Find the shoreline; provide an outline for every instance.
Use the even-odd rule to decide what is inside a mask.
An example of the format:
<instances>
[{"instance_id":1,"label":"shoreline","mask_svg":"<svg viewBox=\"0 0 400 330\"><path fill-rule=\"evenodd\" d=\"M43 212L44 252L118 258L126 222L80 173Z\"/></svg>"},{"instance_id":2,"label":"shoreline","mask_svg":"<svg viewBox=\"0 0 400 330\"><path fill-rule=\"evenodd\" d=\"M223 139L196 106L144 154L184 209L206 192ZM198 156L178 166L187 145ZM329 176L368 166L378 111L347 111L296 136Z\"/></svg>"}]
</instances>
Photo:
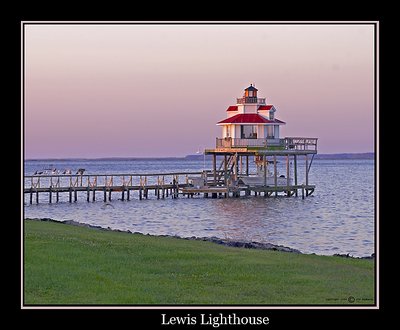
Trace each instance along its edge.
<instances>
[{"instance_id":1,"label":"shoreline","mask_svg":"<svg viewBox=\"0 0 400 330\"><path fill-rule=\"evenodd\" d=\"M111 229L113 228L107 227L107 228L99 226L75 221L76 220L65 220L61 221L49 218L25 218L24 221L35 221L52 222L75 226L107 231L119 232L146 236L159 237L167 237L185 240L190 240L205 241L221 245L238 248L265 250L285 252L307 255L316 255L315 253L307 254L303 253L299 250L290 247L268 243L242 241L238 241L229 239L224 239L213 236L214 237L198 237L194 236L188 237L183 237L176 235L159 235L145 234L138 232L133 232L129 230ZM374 253L369 256L359 257L352 256L348 254L334 254L330 256L345 258L375 260L375 255Z\"/></svg>"}]
</instances>

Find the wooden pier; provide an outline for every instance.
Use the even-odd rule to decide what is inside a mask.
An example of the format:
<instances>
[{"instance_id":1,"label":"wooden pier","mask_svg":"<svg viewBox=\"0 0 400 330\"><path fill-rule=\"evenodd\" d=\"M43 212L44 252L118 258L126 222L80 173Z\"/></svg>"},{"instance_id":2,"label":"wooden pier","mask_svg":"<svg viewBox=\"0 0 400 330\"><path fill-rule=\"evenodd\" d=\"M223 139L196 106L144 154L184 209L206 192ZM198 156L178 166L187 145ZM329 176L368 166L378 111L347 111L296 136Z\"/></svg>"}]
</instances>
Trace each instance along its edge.
<instances>
[{"instance_id":1,"label":"wooden pier","mask_svg":"<svg viewBox=\"0 0 400 330\"><path fill-rule=\"evenodd\" d=\"M67 194L69 203L78 202L78 194L85 194L87 202L99 200L106 202L111 201L117 192L121 201L128 201L133 198L141 199L147 199L151 196L156 199L177 198L181 195L189 198L202 195L207 198L251 196L250 195L269 197L283 195L288 197L301 195L303 199L315 191L315 185L309 184L309 172L316 150L316 139L308 139L285 140L286 146L279 149L269 149L268 146L254 148L250 146L228 147L220 147L217 141L217 148L205 150L205 154L213 154L213 169L200 172L149 173L143 174L86 174L64 175L28 175L24 177L24 194L29 196L29 204L40 203L40 194L46 194L48 203L60 202L60 194ZM305 182L299 184L298 179L298 164L302 158L305 162ZM278 177L277 164L277 156L286 160L285 175ZM257 169L262 171L263 175L254 176L250 174L249 167L250 157L255 162ZM272 166L272 177L267 174ZM292 169L289 168L292 161Z\"/></svg>"},{"instance_id":2,"label":"wooden pier","mask_svg":"<svg viewBox=\"0 0 400 330\"><path fill-rule=\"evenodd\" d=\"M78 192L85 193L87 202L100 199L106 202L112 200L112 193L118 192L122 195L120 199L129 201L132 197L132 192L137 192L137 198L141 200L149 198L149 194L154 190L154 196L158 199L163 199L167 197L177 198L181 188L190 186L190 176L203 174L203 172L183 172L179 173L158 173L136 174L125 174L61 175L30 175L24 177L24 194L29 194L29 203L32 204L34 199L37 204L39 200L40 193L48 193L48 203L59 202L60 193L67 193L69 202L77 202L78 198Z\"/></svg>"}]
</instances>

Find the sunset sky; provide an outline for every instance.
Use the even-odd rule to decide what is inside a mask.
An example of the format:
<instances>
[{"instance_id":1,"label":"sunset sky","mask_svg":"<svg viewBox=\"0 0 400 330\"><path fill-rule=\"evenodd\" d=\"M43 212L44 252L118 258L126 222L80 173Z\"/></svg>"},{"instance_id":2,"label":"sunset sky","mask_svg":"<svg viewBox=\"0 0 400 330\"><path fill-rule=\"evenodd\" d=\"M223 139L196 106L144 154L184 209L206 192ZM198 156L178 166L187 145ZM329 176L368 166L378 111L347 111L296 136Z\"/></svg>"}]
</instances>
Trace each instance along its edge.
<instances>
[{"instance_id":1,"label":"sunset sky","mask_svg":"<svg viewBox=\"0 0 400 330\"><path fill-rule=\"evenodd\" d=\"M236 97L241 97L245 88L254 82L259 91L258 95L277 108L276 117L288 123L281 128L281 136L319 137L319 153L372 152L374 144L374 94L374 31L372 25L270 25L266 24L252 25L142 25L133 24L107 25L27 25L25 27L25 158L112 157L146 157L183 156L196 153L198 149L215 147L215 138L221 135L221 128L215 124L226 117L226 107L236 104Z\"/></svg>"}]
</instances>

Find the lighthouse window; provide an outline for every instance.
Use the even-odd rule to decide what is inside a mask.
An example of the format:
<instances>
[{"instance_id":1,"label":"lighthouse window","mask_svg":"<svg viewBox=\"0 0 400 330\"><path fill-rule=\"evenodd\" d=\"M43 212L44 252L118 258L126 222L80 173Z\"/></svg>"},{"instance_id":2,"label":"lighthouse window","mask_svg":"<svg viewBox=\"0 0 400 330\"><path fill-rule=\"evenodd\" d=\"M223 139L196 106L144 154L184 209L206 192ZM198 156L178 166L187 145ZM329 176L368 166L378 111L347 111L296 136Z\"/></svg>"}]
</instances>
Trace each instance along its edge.
<instances>
[{"instance_id":1,"label":"lighthouse window","mask_svg":"<svg viewBox=\"0 0 400 330\"><path fill-rule=\"evenodd\" d=\"M269 113L270 120L273 120L274 118L274 113L275 112L271 111Z\"/></svg>"},{"instance_id":2,"label":"lighthouse window","mask_svg":"<svg viewBox=\"0 0 400 330\"><path fill-rule=\"evenodd\" d=\"M248 139L257 138L257 126L249 125L241 125L241 138L246 138Z\"/></svg>"}]
</instances>

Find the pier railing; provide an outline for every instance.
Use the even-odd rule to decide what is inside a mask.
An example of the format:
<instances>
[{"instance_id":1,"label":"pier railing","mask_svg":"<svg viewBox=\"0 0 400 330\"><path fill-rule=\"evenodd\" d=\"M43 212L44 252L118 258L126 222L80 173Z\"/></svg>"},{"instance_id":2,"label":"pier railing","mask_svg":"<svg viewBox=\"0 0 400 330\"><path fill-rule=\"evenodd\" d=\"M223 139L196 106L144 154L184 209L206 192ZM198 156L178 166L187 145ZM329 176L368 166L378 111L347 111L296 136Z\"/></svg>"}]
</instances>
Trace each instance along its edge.
<instances>
[{"instance_id":1,"label":"pier railing","mask_svg":"<svg viewBox=\"0 0 400 330\"><path fill-rule=\"evenodd\" d=\"M264 147L262 148L275 147L281 148L284 150L302 150L317 151L317 138L295 137L288 137L280 139L259 138L255 139L248 139L234 138L228 137L230 138L216 138L216 148L229 148L252 147Z\"/></svg>"},{"instance_id":2,"label":"pier railing","mask_svg":"<svg viewBox=\"0 0 400 330\"><path fill-rule=\"evenodd\" d=\"M135 174L87 174L81 175L77 174L69 175L30 175L24 176L24 189L27 190L31 189L50 188L60 189L65 188L98 188L103 187L107 188L116 187L143 187L149 185L163 186L173 184L187 184L190 176L197 175L201 175L205 172L173 172L169 173L157 173Z\"/></svg>"}]
</instances>

